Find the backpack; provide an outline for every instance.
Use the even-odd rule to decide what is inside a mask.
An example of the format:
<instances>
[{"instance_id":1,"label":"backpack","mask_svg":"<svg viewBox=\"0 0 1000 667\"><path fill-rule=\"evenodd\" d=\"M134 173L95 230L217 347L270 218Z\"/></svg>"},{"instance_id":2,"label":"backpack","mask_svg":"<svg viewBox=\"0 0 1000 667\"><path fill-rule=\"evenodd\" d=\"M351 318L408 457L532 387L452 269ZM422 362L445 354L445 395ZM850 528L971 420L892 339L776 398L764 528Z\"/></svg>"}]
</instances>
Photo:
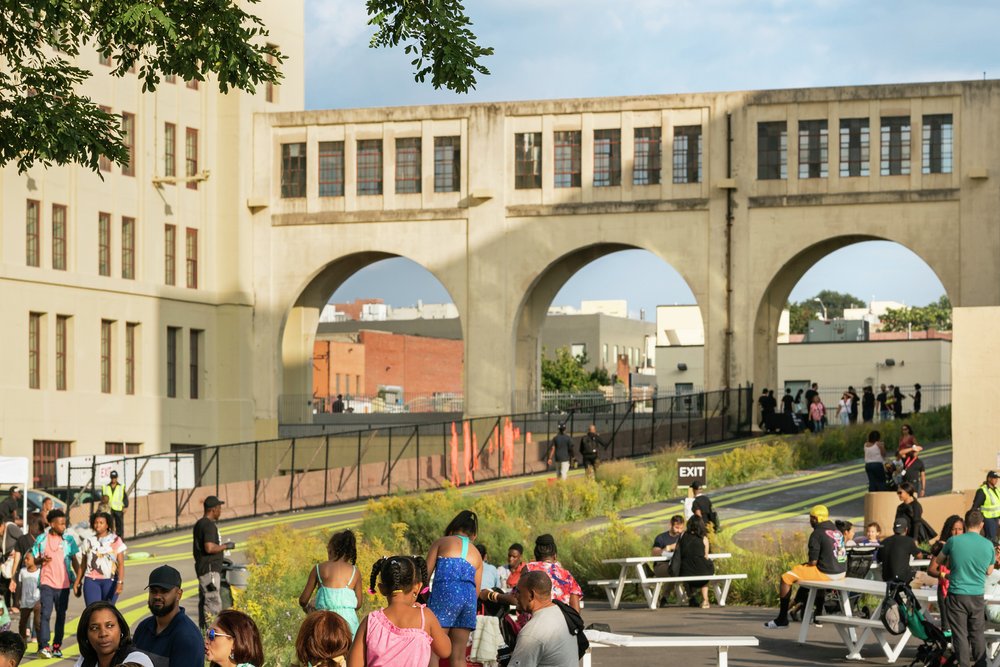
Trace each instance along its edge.
<instances>
[{"instance_id":1,"label":"backpack","mask_svg":"<svg viewBox=\"0 0 1000 667\"><path fill-rule=\"evenodd\" d=\"M582 618L579 613L569 605L558 600L553 600L553 603L561 610L567 625L570 634L576 637L578 650L578 658L582 659L590 646L589 641L584 632L584 623Z\"/></svg>"}]
</instances>

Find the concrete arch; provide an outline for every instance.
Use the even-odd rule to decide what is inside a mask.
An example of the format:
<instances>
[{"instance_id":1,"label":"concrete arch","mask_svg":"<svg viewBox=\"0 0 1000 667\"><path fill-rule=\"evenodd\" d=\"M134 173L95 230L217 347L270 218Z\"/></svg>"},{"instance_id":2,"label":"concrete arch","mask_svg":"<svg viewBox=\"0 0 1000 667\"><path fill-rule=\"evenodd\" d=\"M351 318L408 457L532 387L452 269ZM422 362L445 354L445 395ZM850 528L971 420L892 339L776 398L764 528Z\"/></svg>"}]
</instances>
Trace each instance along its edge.
<instances>
[{"instance_id":1,"label":"concrete arch","mask_svg":"<svg viewBox=\"0 0 1000 667\"><path fill-rule=\"evenodd\" d=\"M777 343L778 321L792 291L808 270L825 257L838 250L859 243L871 241L887 241L903 246L922 259L938 278L955 307L960 305L960 269L948 255L948 248L917 247L883 235L863 234L846 234L827 238L804 247L787 259L771 274L771 278L758 301L754 323L752 339L754 367L754 382L756 387L771 387L777 385Z\"/></svg>"},{"instance_id":2,"label":"concrete arch","mask_svg":"<svg viewBox=\"0 0 1000 667\"><path fill-rule=\"evenodd\" d=\"M311 399L313 391L313 359L314 343L320 315L330 296L347 280L361 270L379 261L399 257L404 257L416 263L433 275L449 294L459 311L459 316L464 328L463 309L446 282L435 270L405 255L383 251L361 251L347 254L332 260L315 270L302 281L290 305L284 310L285 314L279 330L281 383L280 416L282 423L311 423Z\"/></svg>"},{"instance_id":3,"label":"concrete arch","mask_svg":"<svg viewBox=\"0 0 1000 667\"><path fill-rule=\"evenodd\" d=\"M707 321L707 308L689 276L684 273L684 265L672 263L653 249L632 243L614 242L599 242L573 249L552 260L540 271L533 274L521 297L514 320L513 337L514 362L512 372L512 387L517 391L526 391L529 396L537 397L541 388L541 331L549 307L559 290L579 271L591 262L611 254L626 250L643 250L651 253L678 273L695 296L695 301L701 311L703 324Z\"/></svg>"}]
</instances>

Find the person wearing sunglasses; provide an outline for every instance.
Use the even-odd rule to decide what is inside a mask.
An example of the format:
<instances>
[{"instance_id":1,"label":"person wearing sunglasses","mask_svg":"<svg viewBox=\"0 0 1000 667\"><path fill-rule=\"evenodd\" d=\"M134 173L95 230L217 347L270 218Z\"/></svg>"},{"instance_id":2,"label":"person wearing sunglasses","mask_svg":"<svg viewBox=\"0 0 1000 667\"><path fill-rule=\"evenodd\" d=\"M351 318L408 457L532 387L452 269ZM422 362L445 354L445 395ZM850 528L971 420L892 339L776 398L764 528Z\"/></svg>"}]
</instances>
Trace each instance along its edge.
<instances>
[{"instance_id":1,"label":"person wearing sunglasses","mask_svg":"<svg viewBox=\"0 0 1000 667\"><path fill-rule=\"evenodd\" d=\"M223 611L214 619L205 635L205 655L213 667L262 667L264 660L262 644L259 631L252 618L243 612L231 609Z\"/></svg>"}]
</instances>

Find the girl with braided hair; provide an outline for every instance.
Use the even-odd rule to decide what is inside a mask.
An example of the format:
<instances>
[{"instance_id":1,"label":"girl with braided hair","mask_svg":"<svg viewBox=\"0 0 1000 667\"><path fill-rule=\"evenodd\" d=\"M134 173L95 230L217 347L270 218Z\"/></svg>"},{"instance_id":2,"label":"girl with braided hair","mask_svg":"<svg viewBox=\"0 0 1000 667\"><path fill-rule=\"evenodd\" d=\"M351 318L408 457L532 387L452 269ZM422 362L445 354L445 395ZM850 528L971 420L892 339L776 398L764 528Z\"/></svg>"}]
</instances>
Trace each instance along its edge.
<instances>
[{"instance_id":1,"label":"girl with braided hair","mask_svg":"<svg viewBox=\"0 0 1000 667\"><path fill-rule=\"evenodd\" d=\"M369 592L373 594L377 583L378 592L387 598L387 606L370 613L362 620L347 660L348 667L428 667L432 652L442 659L451 653L451 642L435 615L417 600L426 586L426 565L422 557L392 556L379 559L373 566Z\"/></svg>"},{"instance_id":2,"label":"girl with braided hair","mask_svg":"<svg viewBox=\"0 0 1000 667\"><path fill-rule=\"evenodd\" d=\"M360 575L355 564L357 556L355 534L348 529L333 535L329 540L327 550L328 560L315 566L310 572L299 602L304 611L323 610L339 614L347 623L353 639L359 625L357 610L361 606L363 589ZM315 602L309 604L313 591L316 591Z\"/></svg>"},{"instance_id":3,"label":"girl with braided hair","mask_svg":"<svg viewBox=\"0 0 1000 667\"><path fill-rule=\"evenodd\" d=\"M450 667L466 667L466 650L471 632L476 628L477 598L481 585L483 566L482 558L476 548L469 549L470 543L475 540L478 532L478 517L473 511L462 510L445 529L445 536L435 541L430 548L426 565L434 580L428 605L446 629L452 645Z\"/></svg>"}]
</instances>

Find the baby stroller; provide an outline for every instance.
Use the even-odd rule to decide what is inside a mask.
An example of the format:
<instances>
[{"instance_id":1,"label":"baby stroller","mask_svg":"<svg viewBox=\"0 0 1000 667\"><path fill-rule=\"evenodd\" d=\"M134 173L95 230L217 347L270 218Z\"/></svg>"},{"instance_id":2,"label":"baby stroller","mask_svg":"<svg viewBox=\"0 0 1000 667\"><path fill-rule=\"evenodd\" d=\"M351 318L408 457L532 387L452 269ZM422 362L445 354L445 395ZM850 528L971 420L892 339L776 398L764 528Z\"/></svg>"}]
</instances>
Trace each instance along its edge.
<instances>
[{"instance_id":1,"label":"baby stroller","mask_svg":"<svg viewBox=\"0 0 1000 667\"><path fill-rule=\"evenodd\" d=\"M910 667L954 667L958 665L957 657L951 648L949 639L939 627L927 619L918 601L908 583L892 581L887 583L887 602L882 606L881 620L887 631L895 635L902 635L908 628L912 635L924 641L918 648Z\"/></svg>"}]
</instances>

